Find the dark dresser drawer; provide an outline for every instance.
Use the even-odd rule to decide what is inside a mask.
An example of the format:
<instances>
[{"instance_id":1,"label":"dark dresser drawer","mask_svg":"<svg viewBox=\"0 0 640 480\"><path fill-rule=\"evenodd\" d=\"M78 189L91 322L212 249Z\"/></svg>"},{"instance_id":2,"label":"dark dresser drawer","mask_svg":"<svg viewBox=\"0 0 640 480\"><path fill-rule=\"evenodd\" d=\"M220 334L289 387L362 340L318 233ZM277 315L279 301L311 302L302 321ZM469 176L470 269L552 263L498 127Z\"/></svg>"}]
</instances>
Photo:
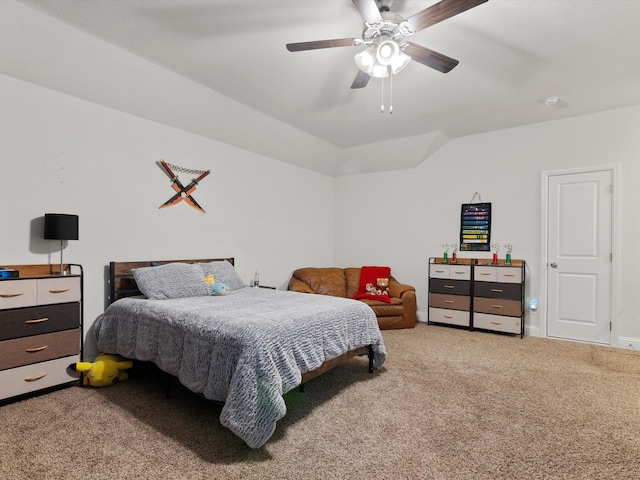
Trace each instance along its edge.
<instances>
[{"instance_id":1,"label":"dark dresser drawer","mask_svg":"<svg viewBox=\"0 0 640 480\"><path fill-rule=\"evenodd\" d=\"M8 340L0 342L0 351L3 353L0 356L0 370L2 370L76 354L80 353L80 335L79 328L74 328L76 329Z\"/></svg>"},{"instance_id":2,"label":"dark dresser drawer","mask_svg":"<svg viewBox=\"0 0 640 480\"><path fill-rule=\"evenodd\" d=\"M10 310L0 310L0 341L9 339L41 334L76 328L80 325L80 305L78 302L70 303Z\"/></svg>"},{"instance_id":3,"label":"dark dresser drawer","mask_svg":"<svg viewBox=\"0 0 640 480\"><path fill-rule=\"evenodd\" d=\"M479 312L484 313L518 317L522 316L522 303L518 300L512 300L496 298L490 298L474 297L473 302L473 308L474 312Z\"/></svg>"},{"instance_id":4,"label":"dark dresser drawer","mask_svg":"<svg viewBox=\"0 0 640 480\"><path fill-rule=\"evenodd\" d=\"M503 298L518 300L522 298L522 285L514 283L504 283L482 282L474 282L474 297Z\"/></svg>"},{"instance_id":5,"label":"dark dresser drawer","mask_svg":"<svg viewBox=\"0 0 640 480\"><path fill-rule=\"evenodd\" d=\"M470 295L470 282L462 280L452 280L431 278L429 284L429 291L431 292L456 295Z\"/></svg>"},{"instance_id":6,"label":"dark dresser drawer","mask_svg":"<svg viewBox=\"0 0 640 480\"><path fill-rule=\"evenodd\" d=\"M471 304L469 296L457 295L451 295L435 293L431 293L429 297L429 306L431 307L469 311Z\"/></svg>"}]
</instances>

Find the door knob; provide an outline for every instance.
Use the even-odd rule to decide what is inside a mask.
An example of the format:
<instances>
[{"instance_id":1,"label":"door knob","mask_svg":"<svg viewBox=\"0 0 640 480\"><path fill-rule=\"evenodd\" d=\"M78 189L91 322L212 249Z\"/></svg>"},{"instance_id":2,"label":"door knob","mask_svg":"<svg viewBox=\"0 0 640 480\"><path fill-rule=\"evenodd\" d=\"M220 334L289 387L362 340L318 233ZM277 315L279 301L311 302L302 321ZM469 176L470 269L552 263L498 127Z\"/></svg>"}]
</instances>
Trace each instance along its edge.
<instances>
[{"instance_id":1,"label":"door knob","mask_svg":"<svg viewBox=\"0 0 640 480\"><path fill-rule=\"evenodd\" d=\"M556 262L552 262L551 264L550 262L550 266L553 268L557 268L557 264Z\"/></svg>"}]
</instances>

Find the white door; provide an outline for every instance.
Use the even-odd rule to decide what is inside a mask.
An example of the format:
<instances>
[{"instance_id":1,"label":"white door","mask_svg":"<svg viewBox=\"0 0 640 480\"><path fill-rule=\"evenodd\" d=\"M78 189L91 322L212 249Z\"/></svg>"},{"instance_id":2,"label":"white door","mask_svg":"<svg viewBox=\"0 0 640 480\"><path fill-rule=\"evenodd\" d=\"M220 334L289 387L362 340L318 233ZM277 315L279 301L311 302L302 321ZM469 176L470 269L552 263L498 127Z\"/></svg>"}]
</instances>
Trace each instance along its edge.
<instances>
[{"instance_id":1,"label":"white door","mask_svg":"<svg viewBox=\"0 0 640 480\"><path fill-rule=\"evenodd\" d=\"M548 177L547 284L547 336L610 345L611 335L612 222L612 175L611 169L591 172L552 175Z\"/></svg>"}]
</instances>

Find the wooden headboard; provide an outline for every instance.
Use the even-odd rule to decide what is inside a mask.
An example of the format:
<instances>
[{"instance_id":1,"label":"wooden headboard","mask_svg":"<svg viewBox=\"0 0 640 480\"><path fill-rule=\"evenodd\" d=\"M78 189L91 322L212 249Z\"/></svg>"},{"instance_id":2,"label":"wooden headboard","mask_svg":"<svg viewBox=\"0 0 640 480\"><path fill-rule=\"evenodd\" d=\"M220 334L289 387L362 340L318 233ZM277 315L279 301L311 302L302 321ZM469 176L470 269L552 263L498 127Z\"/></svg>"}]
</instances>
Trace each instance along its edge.
<instances>
[{"instance_id":1,"label":"wooden headboard","mask_svg":"<svg viewBox=\"0 0 640 480\"><path fill-rule=\"evenodd\" d=\"M234 257L229 258L201 259L173 260L155 260L127 262L110 262L110 266L109 281L110 283L108 304L112 303L118 299L142 294L137 286L131 270L133 269L171 263L208 263L214 261L227 261L234 265Z\"/></svg>"}]
</instances>

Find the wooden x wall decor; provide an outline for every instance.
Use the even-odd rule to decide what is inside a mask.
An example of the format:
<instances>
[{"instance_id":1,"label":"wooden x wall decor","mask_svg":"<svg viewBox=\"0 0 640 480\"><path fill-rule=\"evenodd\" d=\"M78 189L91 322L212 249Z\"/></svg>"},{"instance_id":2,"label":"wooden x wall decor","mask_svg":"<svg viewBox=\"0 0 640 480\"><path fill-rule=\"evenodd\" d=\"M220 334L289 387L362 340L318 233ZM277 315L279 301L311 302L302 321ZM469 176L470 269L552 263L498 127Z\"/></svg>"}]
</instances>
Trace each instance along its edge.
<instances>
[{"instance_id":1,"label":"wooden x wall decor","mask_svg":"<svg viewBox=\"0 0 640 480\"><path fill-rule=\"evenodd\" d=\"M161 159L158 163L171 180L171 185L176 193L172 197L158 208L163 208L174 205L184 200L187 204L203 213L207 212L199 205L192 195L200 181L206 177L210 172L209 170L203 171L182 168L168 163ZM198 178L193 178L188 185L184 186L172 169L174 169L182 173L198 175Z\"/></svg>"}]
</instances>

